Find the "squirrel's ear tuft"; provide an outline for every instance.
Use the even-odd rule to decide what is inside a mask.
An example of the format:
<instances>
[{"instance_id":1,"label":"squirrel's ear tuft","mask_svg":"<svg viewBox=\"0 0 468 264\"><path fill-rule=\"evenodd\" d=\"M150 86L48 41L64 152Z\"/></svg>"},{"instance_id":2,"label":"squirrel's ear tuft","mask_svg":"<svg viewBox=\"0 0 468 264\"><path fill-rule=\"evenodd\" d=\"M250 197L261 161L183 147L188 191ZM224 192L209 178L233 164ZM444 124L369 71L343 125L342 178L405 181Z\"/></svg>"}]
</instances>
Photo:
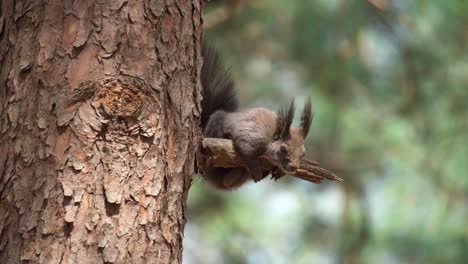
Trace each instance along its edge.
<instances>
[{"instance_id":1,"label":"squirrel's ear tuft","mask_svg":"<svg viewBox=\"0 0 468 264\"><path fill-rule=\"evenodd\" d=\"M304 107L302 115L301 114L300 132L302 135L305 139L308 133L313 119L313 115L311 103L311 98L309 97Z\"/></svg>"},{"instance_id":2,"label":"squirrel's ear tuft","mask_svg":"<svg viewBox=\"0 0 468 264\"><path fill-rule=\"evenodd\" d=\"M294 99L293 99L288 109L284 108L284 107L279 110L278 113L276 125L275 137L274 135L275 140L285 140L289 139L290 135L290 127L291 127L294 116L294 112L295 108L294 103Z\"/></svg>"}]
</instances>

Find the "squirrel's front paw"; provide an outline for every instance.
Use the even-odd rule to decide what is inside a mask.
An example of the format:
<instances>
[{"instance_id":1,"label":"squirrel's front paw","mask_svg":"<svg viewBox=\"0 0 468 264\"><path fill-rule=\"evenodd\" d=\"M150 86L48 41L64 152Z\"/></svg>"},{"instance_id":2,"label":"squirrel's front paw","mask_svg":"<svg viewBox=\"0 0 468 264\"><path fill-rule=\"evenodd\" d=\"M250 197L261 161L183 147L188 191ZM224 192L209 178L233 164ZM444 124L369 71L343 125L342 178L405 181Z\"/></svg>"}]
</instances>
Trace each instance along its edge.
<instances>
[{"instance_id":1,"label":"squirrel's front paw","mask_svg":"<svg viewBox=\"0 0 468 264\"><path fill-rule=\"evenodd\" d=\"M252 160L246 160L247 166L247 170L249 174L251 179L255 182L257 182L265 178L262 167L260 165L258 161L254 159L250 159Z\"/></svg>"},{"instance_id":2,"label":"squirrel's front paw","mask_svg":"<svg viewBox=\"0 0 468 264\"><path fill-rule=\"evenodd\" d=\"M286 175L286 174L279 169L277 168L276 168L272 171L272 175L271 178L275 180L275 181L282 177Z\"/></svg>"},{"instance_id":3,"label":"squirrel's front paw","mask_svg":"<svg viewBox=\"0 0 468 264\"><path fill-rule=\"evenodd\" d=\"M262 168L260 167L253 167L255 168L250 168L248 169L250 176L254 182L257 182L265 178L267 176L264 173Z\"/></svg>"}]
</instances>

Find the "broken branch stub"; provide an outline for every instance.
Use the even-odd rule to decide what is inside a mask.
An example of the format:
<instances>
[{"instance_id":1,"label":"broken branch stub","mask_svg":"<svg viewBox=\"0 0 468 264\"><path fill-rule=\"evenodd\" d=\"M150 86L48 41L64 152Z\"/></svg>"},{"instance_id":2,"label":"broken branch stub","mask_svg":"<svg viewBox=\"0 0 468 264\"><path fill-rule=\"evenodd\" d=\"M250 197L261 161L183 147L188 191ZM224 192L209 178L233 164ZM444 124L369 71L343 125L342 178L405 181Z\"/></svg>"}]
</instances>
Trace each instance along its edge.
<instances>
[{"instance_id":1,"label":"broken branch stub","mask_svg":"<svg viewBox=\"0 0 468 264\"><path fill-rule=\"evenodd\" d=\"M225 167L225 168L246 166L236 151L235 151L231 140L227 139L213 138L203 138L202 149L203 159L202 163L204 166L221 167ZM301 162L300 168L295 171L291 176L299 178L313 183L320 184L325 179L338 181L342 181L344 180L331 172L321 167L316 161L304 159ZM260 163L265 171L273 171L275 167L268 157L262 156L260 158Z\"/></svg>"}]
</instances>

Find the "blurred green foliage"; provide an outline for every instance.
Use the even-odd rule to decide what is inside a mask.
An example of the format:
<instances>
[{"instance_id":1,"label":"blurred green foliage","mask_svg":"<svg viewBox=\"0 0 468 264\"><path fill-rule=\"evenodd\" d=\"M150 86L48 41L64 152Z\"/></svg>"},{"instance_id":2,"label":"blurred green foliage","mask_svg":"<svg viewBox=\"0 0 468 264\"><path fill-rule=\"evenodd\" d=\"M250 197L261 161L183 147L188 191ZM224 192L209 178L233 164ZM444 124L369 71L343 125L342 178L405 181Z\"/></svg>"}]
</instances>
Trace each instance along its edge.
<instances>
[{"instance_id":1,"label":"blurred green foliage","mask_svg":"<svg viewBox=\"0 0 468 264\"><path fill-rule=\"evenodd\" d=\"M231 0L210 2L205 13L206 22L215 21L204 36L219 49L233 73L243 106L262 105L275 109L296 96L299 107L307 94L312 96L315 118L307 143L308 155L346 180L342 183L333 182L316 185L293 178L283 178L277 182L266 180L257 184L251 183L233 192L224 193L214 190L196 176L190 191L184 257L186 263L468 263L468 1L458 0L439 1L369 0L352 1L340 0L303 0L289 1L273 0L241 1ZM231 11L235 3L241 4ZM227 14L222 20L219 14Z\"/></svg>"}]
</instances>

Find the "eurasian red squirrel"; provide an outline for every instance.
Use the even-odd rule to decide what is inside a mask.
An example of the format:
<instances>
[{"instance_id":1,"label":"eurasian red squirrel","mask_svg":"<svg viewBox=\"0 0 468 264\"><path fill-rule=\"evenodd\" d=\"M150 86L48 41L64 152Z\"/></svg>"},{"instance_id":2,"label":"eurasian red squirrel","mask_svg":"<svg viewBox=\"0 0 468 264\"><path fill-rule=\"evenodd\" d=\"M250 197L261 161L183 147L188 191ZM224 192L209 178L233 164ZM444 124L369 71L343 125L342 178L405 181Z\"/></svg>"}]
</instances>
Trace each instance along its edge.
<instances>
[{"instance_id":1,"label":"eurasian red squirrel","mask_svg":"<svg viewBox=\"0 0 468 264\"><path fill-rule=\"evenodd\" d=\"M257 182L263 179L271 172L275 179L289 173L294 173L298 168L305 151L304 140L308 133L313 117L310 99L306 103L302 114L299 128L291 127L294 115L294 99L288 108L282 109L277 113L265 108L250 108L238 111L238 101L235 91L234 82L215 51L204 43L202 53L204 61L201 74L202 90L202 112L201 121L204 137L232 139L234 148L243 159L247 167L227 168L210 167L205 169L204 178L217 188L227 190L236 188L251 179ZM277 168L273 171L263 171L257 159L262 155L267 157Z\"/></svg>"}]
</instances>

